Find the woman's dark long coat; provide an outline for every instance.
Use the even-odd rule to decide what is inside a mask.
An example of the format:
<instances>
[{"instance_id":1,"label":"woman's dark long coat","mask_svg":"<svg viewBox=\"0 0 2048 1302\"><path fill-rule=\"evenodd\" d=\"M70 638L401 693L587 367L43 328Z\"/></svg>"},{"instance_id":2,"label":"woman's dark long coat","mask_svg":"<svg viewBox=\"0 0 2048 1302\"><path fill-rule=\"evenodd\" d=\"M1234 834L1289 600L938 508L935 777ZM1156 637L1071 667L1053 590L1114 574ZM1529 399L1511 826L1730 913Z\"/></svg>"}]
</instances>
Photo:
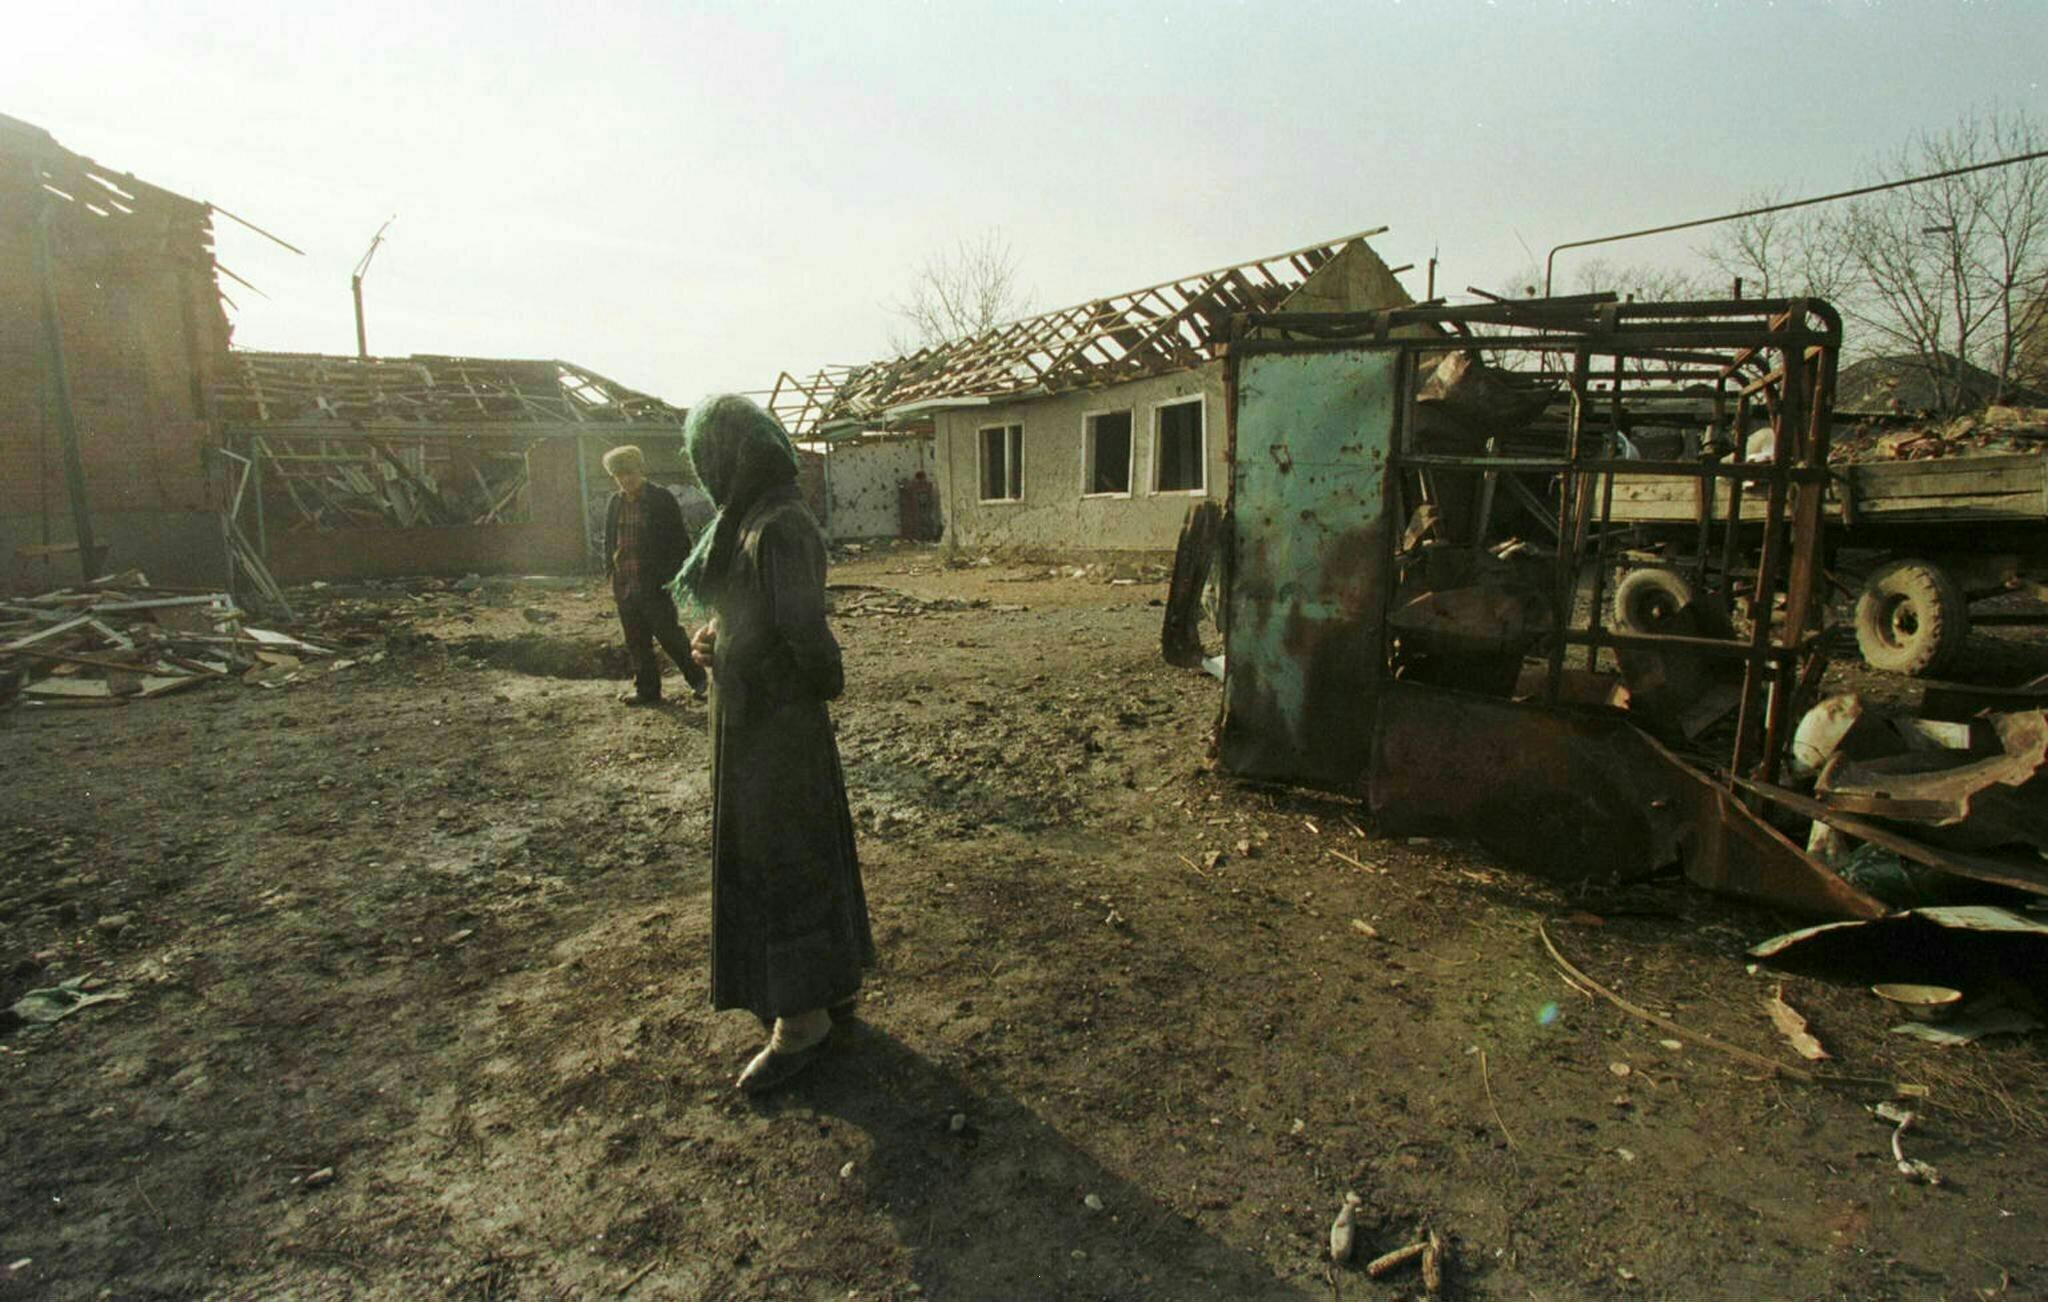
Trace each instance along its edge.
<instances>
[{"instance_id":1,"label":"woman's dark long coat","mask_svg":"<svg viewBox=\"0 0 2048 1302\"><path fill-rule=\"evenodd\" d=\"M844 782L826 703L843 690L842 656L825 620L825 556L818 528L793 488L771 493L748 512L741 526L740 544L717 602L718 633L710 710L713 784L712 993L714 1008L750 1010L764 1019L830 1006L854 994L874 953Z\"/></svg>"}]
</instances>

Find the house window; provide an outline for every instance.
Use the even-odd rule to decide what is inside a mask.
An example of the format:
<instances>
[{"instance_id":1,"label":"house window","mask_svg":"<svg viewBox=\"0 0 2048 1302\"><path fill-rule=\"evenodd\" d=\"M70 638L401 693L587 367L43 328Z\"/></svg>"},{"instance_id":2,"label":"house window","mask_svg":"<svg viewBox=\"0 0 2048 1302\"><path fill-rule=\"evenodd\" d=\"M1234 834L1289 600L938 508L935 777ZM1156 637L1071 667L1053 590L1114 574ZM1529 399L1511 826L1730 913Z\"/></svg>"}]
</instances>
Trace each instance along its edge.
<instances>
[{"instance_id":1,"label":"house window","mask_svg":"<svg viewBox=\"0 0 2048 1302\"><path fill-rule=\"evenodd\" d=\"M1188 400L1159 405L1154 410L1154 492L1204 492L1206 481L1204 402L1200 396Z\"/></svg>"},{"instance_id":2,"label":"house window","mask_svg":"<svg viewBox=\"0 0 2048 1302\"><path fill-rule=\"evenodd\" d=\"M1084 493L1090 495L1128 494L1131 489L1132 417L1130 411L1091 413L1084 417Z\"/></svg>"},{"instance_id":3,"label":"house window","mask_svg":"<svg viewBox=\"0 0 2048 1302\"><path fill-rule=\"evenodd\" d=\"M985 502L1021 500L1022 495L1022 425L983 427L980 432L980 500Z\"/></svg>"}]
</instances>

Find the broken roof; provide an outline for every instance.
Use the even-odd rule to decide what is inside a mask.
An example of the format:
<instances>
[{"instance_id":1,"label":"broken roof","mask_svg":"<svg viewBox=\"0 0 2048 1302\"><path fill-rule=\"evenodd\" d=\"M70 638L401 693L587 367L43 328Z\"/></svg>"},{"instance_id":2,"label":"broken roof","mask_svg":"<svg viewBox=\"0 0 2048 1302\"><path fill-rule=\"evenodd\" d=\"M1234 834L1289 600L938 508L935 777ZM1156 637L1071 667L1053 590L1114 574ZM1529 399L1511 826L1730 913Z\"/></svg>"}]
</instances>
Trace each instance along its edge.
<instances>
[{"instance_id":1,"label":"broken roof","mask_svg":"<svg viewBox=\"0 0 2048 1302\"><path fill-rule=\"evenodd\" d=\"M47 130L0 113L0 157L27 159L33 183L41 193L65 206L58 211L116 222L146 215L154 211L184 219L205 219L209 205L140 181L131 174L115 171L62 147ZM11 184L20 173L11 168L0 169L0 184Z\"/></svg>"},{"instance_id":2,"label":"broken roof","mask_svg":"<svg viewBox=\"0 0 2048 1302\"><path fill-rule=\"evenodd\" d=\"M490 427L572 426L616 430L651 428L678 433L687 412L566 361L491 359L420 355L400 359L239 350L230 355L226 376L213 390L214 418L228 426L277 428L282 426L467 431Z\"/></svg>"},{"instance_id":3,"label":"broken roof","mask_svg":"<svg viewBox=\"0 0 2048 1302\"><path fill-rule=\"evenodd\" d=\"M1234 313L1277 311L1320 269L1350 247L1386 230L1381 227L1003 324L961 340L929 346L900 357L859 366L827 366L804 378L782 373L768 404L794 438L817 437L833 426L885 425L917 410L979 399L1032 395L1114 383L1196 366L1213 359Z\"/></svg>"}]
</instances>

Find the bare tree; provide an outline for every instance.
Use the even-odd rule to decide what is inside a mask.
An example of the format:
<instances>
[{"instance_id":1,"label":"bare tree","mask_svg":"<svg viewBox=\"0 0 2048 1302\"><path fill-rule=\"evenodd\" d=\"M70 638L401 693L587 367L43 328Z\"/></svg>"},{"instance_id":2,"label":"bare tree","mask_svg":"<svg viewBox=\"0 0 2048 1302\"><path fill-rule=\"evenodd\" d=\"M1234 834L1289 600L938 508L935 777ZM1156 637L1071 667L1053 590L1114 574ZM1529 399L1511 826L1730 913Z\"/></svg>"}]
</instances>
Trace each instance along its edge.
<instances>
[{"instance_id":1,"label":"bare tree","mask_svg":"<svg viewBox=\"0 0 2048 1302\"><path fill-rule=\"evenodd\" d=\"M1914 353L1931 382L1937 408L1953 412L1966 398L1966 369L1998 304L1975 267L1990 224L1967 176L1950 176L1852 201L1838 216L1841 243L1868 287L1868 297L1849 308L1850 317L1897 349ZM1982 159L1982 132L1979 119L1966 119L1940 135L1922 135L1895 150L1883 171L1893 176L1950 170Z\"/></svg>"},{"instance_id":2,"label":"bare tree","mask_svg":"<svg viewBox=\"0 0 2048 1302\"><path fill-rule=\"evenodd\" d=\"M2031 297L2020 311L2011 377L2014 382L2037 391L2048 389L2048 287L2037 283Z\"/></svg>"},{"instance_id":3,"label":"bare tree","mask_svg":"<svg viewBox=\"0 0 2048 1302\"><path fill-rule=\"evenodd\" d=\"M1991 298L1995 344L1989 351L1990 368L1998 378L1997 398L2004 399L2006 389L2015 383L2022 346L2040 314L2044 289L2048 289L2048 161L2037 160L1962 177L1975 207L1984 217L1984 234L1973 251L1971 272L1985 282ZM1982 120L1982 145L1990 157L2011 157L2043 149L2045 133L2029 116L1995 109Z\"/></svg>"},{"instance_id":4,"label":"bare tree","mask_svg":"<svg viewBox=\"0 0 2048 1302\"><path fill-rule=\"evenodd\" d=\"M1817 297L1839 302L1857 289L1854 265L1829 226L1823 209L1807 208L1756 215L1716 226L1712 241L1694 252L1719 271L1728 283L1718 290L1732 293L1734 280L1741 279L1744 293L1754 297ZM1768 207L1787 198L1782 190L1752 192L1744 207Z\"/></svg>"},{"instance_id":5,"label":"bare tree","mask_svg":"<svg viewBox=\"0 0 2048 1302\"><path fill-rule=\"evenodd\" d=\"M899 353L969 338L996 325L1022 317L1029 309L1029 296L1019 283L1018 262L1007 240L999 230L991 229L975 239L962 238L952 251L931 254L914 274L906 297L890 304L890 311L902 320L905 329L891 332L890 344Z\"/></svg>"},{"instance_id":6,"label":"bare tree","mask_svg":"<svg viewBox=\"0 0 2048 1302\"><path fill-rule=\"evenodd\" d=\"M1703 277L1692 271L1642 264L1615 264L1597 257L1579 267L1573 279L1579 293L1612 292L1625 301L1655 302L1692 300L1719 296Z\"/></svg>"},{"instance_id":7,"label":"bare tree","mask_svg":"<svg viewBox=\"0 0 2048 1302\"><path fill-rule=\"evenodd\" d=\"M1699 254L1726 276L1740 276L1766 297L1817 296L1834 301L1852 325L1851 346L1861 353L1910 354L1926 373L1940 407L1950 410L1980 395L1968 379L1973 363L1996 377L1995 399L2022 381L2029 331L2038 328L2048 277L2048 161L2038 159L1884 191L1841 205L1768 213L1721 225ZM2040 151L2048 134L2026 112L1994 109L1973 111L1942 132L1920 134L1875 163L1872 182L1898 180ZM1753 194L1751 206L1767 206L1780 194Z\"/></svg>"},{"instance_id":8,"label":"bare tree","mask_svg":"<svg viewBox=\"0 0 2048 1302\"><path fill-rule=\"evenodd\" d=\"M1974 364L1996 377L1995 399L2020 378L2021 356L2048 270L2048 161L2032 161L1913 184L1829 207L1765 214L1726 224L1700 253L1725 274L1754 281L1765 296L1813 295L1834 301L1852 326L1852 346L1858 352L1912 356L1928 378L1938 408L1951 411L1980 396L1969 375ZM1918 135L1878 162L1870 179L1880 182L1945 171L2042 149L2043 131L2027 114L1992 110L1969 113L1946 131ZM1775 196L1755 195L1757 207L1773 202Z\"/></svg>"}]
</instances>

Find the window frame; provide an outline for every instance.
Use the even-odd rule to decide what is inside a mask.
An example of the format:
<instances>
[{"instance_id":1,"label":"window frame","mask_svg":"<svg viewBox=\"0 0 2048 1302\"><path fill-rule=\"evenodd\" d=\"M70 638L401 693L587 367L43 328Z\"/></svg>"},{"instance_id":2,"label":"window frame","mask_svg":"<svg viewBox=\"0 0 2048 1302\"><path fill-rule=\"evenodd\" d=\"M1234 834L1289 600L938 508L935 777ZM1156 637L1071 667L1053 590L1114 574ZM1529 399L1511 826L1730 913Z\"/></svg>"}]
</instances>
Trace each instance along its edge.
<instances>
[{"instance_id":1,"label":"window frame","mask_svg":"<svg viewBox=\"0 0 2048 1302\"><path fill-rule=\"evenodd\" d=\"M1088 410L1081 413L1082 443L1080 497L1085 500L1129 499L1133 497L1136 480L1136 457L1138 447L1135 436L1135 405ZM1121 415L1127 417L1127 460L1126 487L1121 490L1091 491L1090 486L1094 478L1093 471L1095 467L1093 432L1094 423L1099 417Z\"/></svg>"},{"instance_id":2,"label":"window frame","mask_svg":"<svg viewBox=\"0 0 2048 1302\"><path fill-rule=\"evenodd\" d=\"M1021 503L1024 499L1023 440L1024 425L1020 420L976 426L975 433L977 456L977 505L991 505ZM1007 461L1005 487L1015 484L1015 496L990 497L981 496L987 485L987 432L1004 431L1004 450Z\"/></svg>"},{"instance_id":3,"label":"window frame","mask_svg":"<svg viewBox=\"0 0 2048 1302\"><path fill-rule=\"evenodd\" d=\"M1152 419L1151 465L1148 478L1151 496L1208 496L1207 474L1208 468L1206 394L1196 393L1155 402L1151 407ZM1159 482L1161 464L1160 447L1162 431L1162 414L1168 407L1195 406L1199 418L1198 441L1196 452L1197 485L1192 488L1161 489Z\"/></svg>"}]
</instances>

